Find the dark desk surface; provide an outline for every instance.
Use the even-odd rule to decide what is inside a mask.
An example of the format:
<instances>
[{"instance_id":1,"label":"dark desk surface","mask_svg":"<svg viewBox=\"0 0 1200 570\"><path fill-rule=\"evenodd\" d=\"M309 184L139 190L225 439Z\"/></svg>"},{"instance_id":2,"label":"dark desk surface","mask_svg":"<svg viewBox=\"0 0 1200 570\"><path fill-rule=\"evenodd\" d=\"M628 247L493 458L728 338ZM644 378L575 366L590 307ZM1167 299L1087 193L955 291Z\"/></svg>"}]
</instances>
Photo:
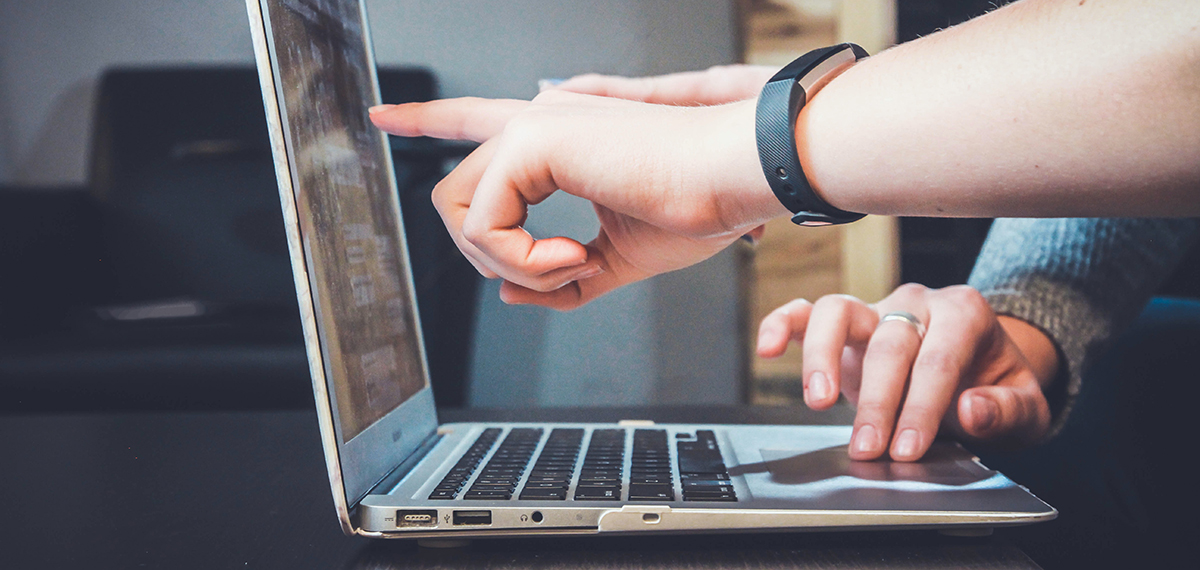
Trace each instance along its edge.
<instances>
[{"instance_id":1,"label":"dark desk surface","mask_svg":"<svg viewBox=\"0 0 1200 570\"><path fill-rule=\"evenodd\" d=\"M445 550L420 547L409 541L375 541L342 535L336 521L322 459L315 416L312 412L242 412L234 413L151 413L0 416L0 566L7 568L453 568L752 568L1037 568L1022 552L1004 542L1002 530L989 539L944 538L932 532L812 533L671 537L606 537L476 541L466 548ZM849 420L845 412L813 416L811 412L779 408L624 409L508 411L471 411L470 419L499 421L515 419L606 421L627 418L652 419L662 422L835 423ZM462 411L443 412L443 422L469 419Z\"/></svg>"}]
</instances>

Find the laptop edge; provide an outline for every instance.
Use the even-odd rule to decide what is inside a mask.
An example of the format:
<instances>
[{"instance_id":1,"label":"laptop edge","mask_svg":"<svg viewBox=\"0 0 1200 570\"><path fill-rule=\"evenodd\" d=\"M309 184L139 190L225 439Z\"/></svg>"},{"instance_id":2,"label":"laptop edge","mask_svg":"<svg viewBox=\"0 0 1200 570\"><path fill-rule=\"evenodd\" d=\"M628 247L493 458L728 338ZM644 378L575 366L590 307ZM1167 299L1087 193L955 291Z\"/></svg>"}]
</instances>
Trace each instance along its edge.
<instances>
[{"instance_id":1,"label":"laptop edge","mask_svg":"<svg viewBox=\"0 0 1200 570\"><path fill-rule=\"evenodd\" d=\"M275 49L266 0L246 0L247 9L265 109L282 208L288 248L297 293L306 351L308 355L317 414L325 460L337 514L343 533L377 537L381 534L357 528L353 521L358 502L379 482L398 467L430 437L436 433L437 419L425 362L424 343L418 326L415 331L419 341L424 378L424 388L401 407L387 414L395 420L401 420L407 414L416 411L429 419L416 429L408 430L401 445L394 445L394 436L374 454L374 469L359 470L366 474L348 482L343 475L343 452L334 413L335 402L330 385L333 375L328 375L318 326L317 309L313 293L313 277L309 274L310 258L306 251L297 206L297 189L293 184L294 177L298 177L289 148L286 126L280 104L283 99L282 82L272 58ZM360 3L367 57L373 70L375 64L364 7ZM403 229L394 177L389 177L399 233L403 237ZM375 103L379 103L379 90L376 77L372 74ZM390 172L393 167L390 154L384 153L385 167ZM411 272L406 272L409 292L414 291ZM417 315L417 303L410 298L413 315ZM379 138L387 145L387 134L378 131ZM371 426L386 429L392 426ZM407 247L401 238L401 247Z\"/></svg>"}]
</instances>

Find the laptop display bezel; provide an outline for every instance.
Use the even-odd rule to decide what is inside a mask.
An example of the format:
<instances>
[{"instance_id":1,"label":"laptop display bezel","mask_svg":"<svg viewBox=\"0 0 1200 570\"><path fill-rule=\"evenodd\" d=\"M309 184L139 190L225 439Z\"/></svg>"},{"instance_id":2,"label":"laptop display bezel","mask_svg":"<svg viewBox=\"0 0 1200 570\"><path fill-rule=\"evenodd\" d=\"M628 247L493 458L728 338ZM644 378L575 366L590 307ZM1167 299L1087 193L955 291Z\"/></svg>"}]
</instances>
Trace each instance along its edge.
<instances>
[{"instance_id":1,"label":"laptop display bezel","mask_svg":"<svg viewBox=\"0 0 1200 570\"><path fill-rule=\"evenodd\" d=\"M300 308L301 318L326 462L340 520L345 531L354 532L351 516L354 507L369 491L436 431L437 417L429 379L424 342L418 325L415 332L420 354L423 388L403 403L348 441L343 441L334 386L338 372L327 365L320 322L321 308L312 290L318 286L309 271L312 262L307 250L307 238L313 230L311 220L300 212L306 190L296 182L301 179L295 167L295 146L288 128L288 115L270 19L269 4L278 0L246 0L264 100L290 255ZM395 210L397 250L402 256L409 303L416 323L420 323L398 195L391 157L386 151L383 156L392 205ZM364 2L360 0L340 0L356 4L373 92L366 94L377 105L380 101L374 54ZM387 135L377 130L384 149L388 148Z\"/></svg>"}]
</instances>

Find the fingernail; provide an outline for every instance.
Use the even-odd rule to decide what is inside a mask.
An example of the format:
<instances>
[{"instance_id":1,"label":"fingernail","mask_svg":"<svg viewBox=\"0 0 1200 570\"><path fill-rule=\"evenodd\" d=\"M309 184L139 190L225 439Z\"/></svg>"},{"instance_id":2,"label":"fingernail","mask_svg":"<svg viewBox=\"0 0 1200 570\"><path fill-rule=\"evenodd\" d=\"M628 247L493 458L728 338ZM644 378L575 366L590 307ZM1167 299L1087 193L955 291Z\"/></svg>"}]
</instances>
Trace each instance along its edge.
<instances>
[{"instance_id":1,"label":"fingernail","mask_svg":"<svg viewBox=\"0 0 1200 570\"><path fill-rule=\"evenodd\" d=\"M392 104L383 104L381 105L373 106L368 109L369 114L374 114L391 109L396 106Z\"/></svg>"},{"instance_id":2,"label":"fingernail","mask_svg":"<svg viewBox=\"0 0 1200 570\"><path fill-rule=\"evenodd\" d=\"M854 438L853 447L854 451L861 453L869 453L875 451L878 447L878 437L875 428L869 424L865 424L859 428Z\"/></svg>"},{"instance_id":3,"label":"fingernail","mask_svg":"<svg viewBox=\"0 0 1200 570\"><path fill-rule=\"evenodd\" d=\"M984 431L992 428L996 422L998 415L998 410L996 405L991 399L981 396L973 396L969 400L974 426L976 430Z\"/></svg>"},{"instance_id":4,"label":"fingernail","mask_svg":"<svg viewBox=\"0 0 1200 570\"><path fill-rule=\"evenodd\" d=\"M822 371L815 371L810 376L808 390L812 402L818 402L826 400L832 391L832 383Z\"/></svg>"},{"instance_id":5,"label":"fingernail","mask_svg":"<svg viewBox=\"0 0 1200 570\"><path fill-rule=\"evenodd\" d=\"M920 441L920 436L917 430L909 428L901 431L896 441L895 448L896 455L903 457L911 457L916 455Z\"/></svg>"},{"instance_id":6,"label":"fingernail","mask_svg":"<svg viewBox=\"0 0 1200 570\"><path fill-rule=\"evenodd\" d=\"M565 81L564 79L554 78L544 78L537 81L539 92L541 92L553 88L561 84Z\"/></svg>"},{"instance_id":7,"label":"fingernail","mask_svg":"<svg viewBox=\"0 0 1200 570\"><path fill-rule=\"evenodd\" d=\"M596 265L584 270L576 276L576 280L580 280L595 277L605 272L604 268L598 265Z\"/></svg>"}]
</instances>

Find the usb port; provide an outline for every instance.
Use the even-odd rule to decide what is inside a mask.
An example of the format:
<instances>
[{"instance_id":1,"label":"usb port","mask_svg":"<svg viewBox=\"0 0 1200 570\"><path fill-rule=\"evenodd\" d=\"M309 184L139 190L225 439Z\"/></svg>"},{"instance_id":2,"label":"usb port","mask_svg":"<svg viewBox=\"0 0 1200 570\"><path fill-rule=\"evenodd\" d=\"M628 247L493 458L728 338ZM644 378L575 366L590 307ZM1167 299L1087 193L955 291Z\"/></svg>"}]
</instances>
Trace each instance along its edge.
<instances>
[{"instance_id":1,"label":"usb port","mask_svg":"<svg viewBox=\"0 0 1200 570\"><path fill-rule=\"evenodd\" d=\"M453 512L453 525L490 525L492 522L491 510L481 510L459 511L457 510Z\"/></svg>"},{"instance_id":2,"label":"usb port","mask_svg":"<svg viewBox=\"0 0 1200 570\"><path fill-rule=\"evenodd\" d=\"M396 512L395 518L397 527L432 526L436 526L437 516L437 510L401 510Z\"/></svg>"}]
</instances>

